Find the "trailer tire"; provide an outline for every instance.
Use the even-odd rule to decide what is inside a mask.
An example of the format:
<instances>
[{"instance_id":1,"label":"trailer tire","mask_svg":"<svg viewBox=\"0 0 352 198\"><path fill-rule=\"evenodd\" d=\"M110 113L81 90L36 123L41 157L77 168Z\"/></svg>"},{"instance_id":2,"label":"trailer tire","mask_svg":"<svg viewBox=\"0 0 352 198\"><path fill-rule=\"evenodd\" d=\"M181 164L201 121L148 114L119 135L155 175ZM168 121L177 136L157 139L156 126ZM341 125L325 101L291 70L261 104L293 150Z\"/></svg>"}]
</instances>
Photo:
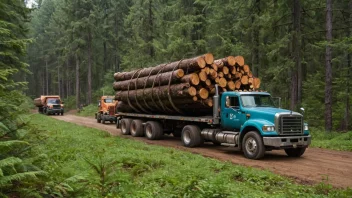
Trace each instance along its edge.
<instances>
[{"instance_id":1,"label":"trailer tire","mask_svg":"<svg viewBox=\"0 0 352 198\"><path fill-rule=\"evenodd\" d=\"M125 118L121 120L121 131L123 135L130 135L130 128L131 122L132 120L128 118Z\"/></svg>"},{"instance_id":2,"label":"trailer tire","mask_svg":"<svg viewBox=\"0 0 352 198\"><path fill-rule=\"evenodd\" d=\"M303 155L306 149L305 147L303 148L291 148L285 149L286 154L290 157L299 157Z\"/></svg>"},{"instance_id":3,"label":"trailer tire","mask_svg":"<svg viewBox=\"0 0 352 198\"><path fill-rule=\"evenodd\" d=\"M143 121L141 120L136 119L138 120L133 120L131 123L130 128L130 132L132 136L136 137L140 137L144 135L143 126Z\"/></svg>"},{"instance_id":4,"label":"trailer tire","mask_svg":"<svg viewBox=\"0 0 352 198\"><path fill-rule=\"evenodd\" d=\"M242 149L246 158L251 159L256 159L254 160L260 159L264 156L265 152L265 147L261 136L255 131L251 131L247 133L246 133L243 139L242 144Z\"/></svg>"},{"instance_id":5,"label":"trailer tire","mask_svg":"<svg viewBox=\"0 0 352 198\"><path fill-rule=\"evenodd\" d=\"M201 131L199 127L195 125L187 125L183 128L181 136L182 143L183 141L184 146L189 147L196 147L201 145L204 143L204 139L201 136Z\"/></svg>"},{"instance_id":6,"label":"trailer tire","mask_svg":"<svg viewBox=\"0 0 352 198\"><path fill-rule=\"evenodd\" d=\"M145 135L147 138L148 139L153 140L157 140L162 138L163 134L163 128L161 124L159 122L155 121L149 121L146 123L145 130Z\"/></svg>"},{"instance_id":7,"label":"trailer tire","mask_svg":"<svg viewBox=\"0 0 352 198\"><path fill-rule=\"evenodd\" d=\"M101 118L100 114L97 114L97 123L101 123Z\"/></svg>"}]
</instances>

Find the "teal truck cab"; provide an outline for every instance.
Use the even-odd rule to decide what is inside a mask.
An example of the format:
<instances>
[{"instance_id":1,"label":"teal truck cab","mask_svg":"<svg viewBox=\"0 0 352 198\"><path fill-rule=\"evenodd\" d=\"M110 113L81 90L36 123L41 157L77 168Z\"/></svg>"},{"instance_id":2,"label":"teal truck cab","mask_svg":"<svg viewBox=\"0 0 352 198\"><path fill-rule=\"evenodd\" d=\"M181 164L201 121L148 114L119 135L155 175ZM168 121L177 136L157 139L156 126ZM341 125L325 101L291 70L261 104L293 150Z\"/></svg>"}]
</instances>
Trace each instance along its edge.
<instances>
[{"instance_id":1,"label":"teal truck cab","mask_svg":"<svg viewBox=\"0 0 352 198\"><path fill-rule=\"evenodd\" d=\"M309 135L308 126L303 119L303 115L299 113L274 107L270 94L265 92L224 92L221 96L219 121L220 125L220 129L208 129L208 131L202 131L203 135L207 139L220 143L225 143L237 146L242 150L247 158L254 159L258 159L264 156L265 151L276 149L284 149L288 156L297 157L301 156L305 151L311 141L311 136ZM220 130L216 133L210 131L214 130Z\"/></svg>"},{"instance_id":2,"label":"teal truck cab","mask_svg":"<svg viewBox=\"0 0 352 198\"><path fill-rule=\"evenodd\" d=\"M284 149L287 155L291 157L300 157L311 143L311 136L309 135L308 126L304 121L302 114L288 110L276 108L269 93L265 92L223 92L220 96L217 91L213 98L213 115L197 117L166 115L157 115L122 112L117 112L118 121L118 126L124 135L143 136L143 135L152 140L162 138L163 133L173 133L174 136L180 136L184 146L189 147L201 146L205 142L211 142L218 145L231 146L235 147L242 151L247 158L252 159L259 159L263 157L266 151L270 151L276 149Z\"/></svg>"}]
</instances>

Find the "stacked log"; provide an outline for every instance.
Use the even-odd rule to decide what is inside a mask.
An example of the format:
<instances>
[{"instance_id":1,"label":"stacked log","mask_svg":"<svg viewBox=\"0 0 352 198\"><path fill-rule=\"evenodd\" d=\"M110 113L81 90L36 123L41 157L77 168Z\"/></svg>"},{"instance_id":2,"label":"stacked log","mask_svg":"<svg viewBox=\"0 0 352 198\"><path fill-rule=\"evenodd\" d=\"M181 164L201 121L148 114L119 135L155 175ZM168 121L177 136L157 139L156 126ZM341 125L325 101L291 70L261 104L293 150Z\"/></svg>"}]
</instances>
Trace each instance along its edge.
<instances>
[{"instance_id":1,"label":"stacked log","mask_svg":"<svg viewBox=\"0 0 352 198\"><path fill-rule=\"evenodd\" d=\"M213 104L212 97L215 93L215 84L219 85L220 94L225 91L250 91L257 90L260 85L260 80L252 75L249 66L244 64L244 58L241 56L230 56L222 59L214 60L213 54L209 53L196 57L158 65L154 67L144 68L128 72L119 72L114 74L115 81L113 87L116 92L115 97L119 102L117 106L118 111L142 113L165 113L169 114L202 115L211 113Z\"/></svg>"}]
</instances>

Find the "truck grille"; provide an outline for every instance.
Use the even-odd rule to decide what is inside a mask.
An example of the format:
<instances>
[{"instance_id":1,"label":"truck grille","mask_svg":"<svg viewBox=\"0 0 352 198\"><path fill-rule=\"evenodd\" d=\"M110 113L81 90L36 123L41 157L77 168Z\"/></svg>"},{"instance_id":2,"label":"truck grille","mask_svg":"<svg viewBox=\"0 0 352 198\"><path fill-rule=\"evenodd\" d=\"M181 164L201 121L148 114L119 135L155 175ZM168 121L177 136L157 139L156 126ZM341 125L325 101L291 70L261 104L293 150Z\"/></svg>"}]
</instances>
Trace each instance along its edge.
<instances>
[{"instance_id":1,"label":"truck grille","mask_svg":"<svg viewBox=\"0 0 352 198\"><path fill-rule=\"evenodd\" d=\"M61 105L53 105L53 109L61 109Z\"/></svg>"},{"instance_id":2,"label":"truck grille","mask_svg":"<svg viewBox=\"0 0 352 198\"><path fill-rule=\"evenodd\" d=\"M283 114L285 115L280 115L279 120L279 124L278 131L280 135L299 135L303 134L303 126L304 126L303 122L303 118L301 115Z\"/></svg>"}]
</instances>

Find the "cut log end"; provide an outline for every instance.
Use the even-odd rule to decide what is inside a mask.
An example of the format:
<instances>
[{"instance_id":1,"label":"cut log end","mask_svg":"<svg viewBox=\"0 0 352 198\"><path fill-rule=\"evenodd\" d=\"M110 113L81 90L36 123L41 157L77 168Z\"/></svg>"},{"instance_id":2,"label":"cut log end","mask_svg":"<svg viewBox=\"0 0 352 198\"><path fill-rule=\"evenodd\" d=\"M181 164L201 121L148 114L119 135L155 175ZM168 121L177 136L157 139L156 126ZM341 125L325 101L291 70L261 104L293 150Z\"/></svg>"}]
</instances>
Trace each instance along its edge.
<instances>
[{"instance_id":1,"label":"cut log end","mask_svg":"<svg viewBox=\"0 0 352 198\"><path fill-rule=\"evenodd\" d=\"M182 78L184 75L184 70L182 69L178 69L176 72L176 77L178 78Z\"/></svg>"},{"instance_id":2,"label":"cut log end","mask_svg":"<svg viewBox=\"0 0 352 198\"><path fill-rule=\"evenodd\" d=\"M249 81L248 80L248 76L247 75L243 75L241 78L241 84L246 85L247 85Z\"/></svg>"},{"instance_id":3,"label":"cut log end","mask_svg":"<svg viewBox=\"0 0 352 198\"><path fill-rule=\"evenodd\" d=\"M207 76L206 72L202 71L201 72L200 71L198 75L200 80L204 82L205 81L207 80Z\"/></svg>"},{"instance_id":4,"label":"cut log end","mask_svg":"<svg viewBox=\"0 0 352 198\"><path fill-rule=\"evenodd\" d=\"M249 66L248 65L244 65L243 68L244 72L248 74L250 70Z\"/></svg>"},{"instance_id":5,"label":"cut log end","mask_svg":"<svg viewBox=\"0 0 352 198\"><path fill-rule=\"evenodd\" d=\"M196 73L192 73L190 79L190 83L193 85L198 85L200 82L200 80L197 74Z\"/></svg>"},{"instance_id":6,"label":"cut log end","mask_svg":"<svg viewBox=\"0 0 352 198\"><path fill-rule=\"evenodd\" d=\"M231 56L227 57L227 59L228 65L233 66L236 64L236 59L234 58L236 57Z\"/></svg>"},{"instance_id":7,"label":"cut log end","mask_svg":"<svg viewBox=\"0 0 352 198\"><path fill-rule=\"evenodd\" d=\"M197 65L198 63L199 68L204 68L206 65L206 63L203 57L199 57L197 60Z\"/></svg>"},{"instance_id":8,"label":"cut log end","mask_svg":"<svg viewBox=\"0 0 352 198\"><path fill-rule=\"evenodd\" d=\"M226 87L227 83L227 80L224 78L220 78L218 83L220 87L224 87L222 88Z\"/></svg>"},{"instance_id":9,"label":"cut log end","mask_svg":"<svg viewBox=\"0 0 352 198\"><path fill-rule=\"evenodd\" d=\"M207 99L209 95L209 93L207 89L203 88L201 88L198 92L199 97L203 99Z\"/></svg>"},{"instance_id":10,"label":"cut log end","mask_svg":"<svg viewBox=\"0 0 352 198\"><path fill-rule=\"evenodd\" d=\"M188 88L188 92L190 96L196 96L197 92L196 88L192 86Z\"/></svg>"},{"instance_id":11,"label":"cut log end","mask_svg":"<svg viewBox=\"0 0 352 198\"><path fill-rule=\"evenodd\" d=\"M214 61L214 59L213 54L209 53L208 53L204 55L204 57L206 64L207 64L211 65Z\"/></svg>"},{"instance_id":12,"label":"cut log end","mask_svg":"<svg viewBox=\"0 0 352 198\"><path fill-rule=\"evenodd\" d=\"M228 89L233 91L234 90L236 89L235 84L233 81L229 81L228 83L227 81L227 87Z\"/></svg>"},{"instance_id":13,"label":"cut log end","mask_svg":"<svg viewBox=\"0 0 352 198\"><path fill-rule=\"evenodd\" d=\"M213 106L213 102L212 98L208 98L208 99L202 101L203 104L209 107L212 107Z\"/></svg>"},{"instance_id":14,"label":"cut log end","mask_svg":"<svg viewBox=\"0 0 352 198\"><path fill-rule=\"evenodd\" d=\"M237 64L242 67L244 64L244 60L243 56L236 56L235 58L236 64Z\"/></svg>"},{"instance_id":15,"label":"cut log end","mask_svg":"<svg viewBox=\"0 0 352 198\"><path fill-rule=\"evenodd\" d=\"M222 68L222 72L225 74L229 74L229 68L225 66Z\"/></svg>"},{"instance_id":16,"label":"cut log end","mask_svg":"<svg viewBox=\"0 0 352 198\"><path fill-rule=\"evenodd\" d=\"M198 97L197 96L193 96L192 99L192 100L196 102L197 100L198 102Z\"/></svg>"},{"instance_id":17,"label":"cut log end","mask_svg":"<svg viewBox=\"0 0 352 198\"><path fill-rule=\"evenodd\" d=\"M206 85L209 86L212 84L211 80L209 79L208 78L205 82Z\"/></svg>"}]
</instances>

